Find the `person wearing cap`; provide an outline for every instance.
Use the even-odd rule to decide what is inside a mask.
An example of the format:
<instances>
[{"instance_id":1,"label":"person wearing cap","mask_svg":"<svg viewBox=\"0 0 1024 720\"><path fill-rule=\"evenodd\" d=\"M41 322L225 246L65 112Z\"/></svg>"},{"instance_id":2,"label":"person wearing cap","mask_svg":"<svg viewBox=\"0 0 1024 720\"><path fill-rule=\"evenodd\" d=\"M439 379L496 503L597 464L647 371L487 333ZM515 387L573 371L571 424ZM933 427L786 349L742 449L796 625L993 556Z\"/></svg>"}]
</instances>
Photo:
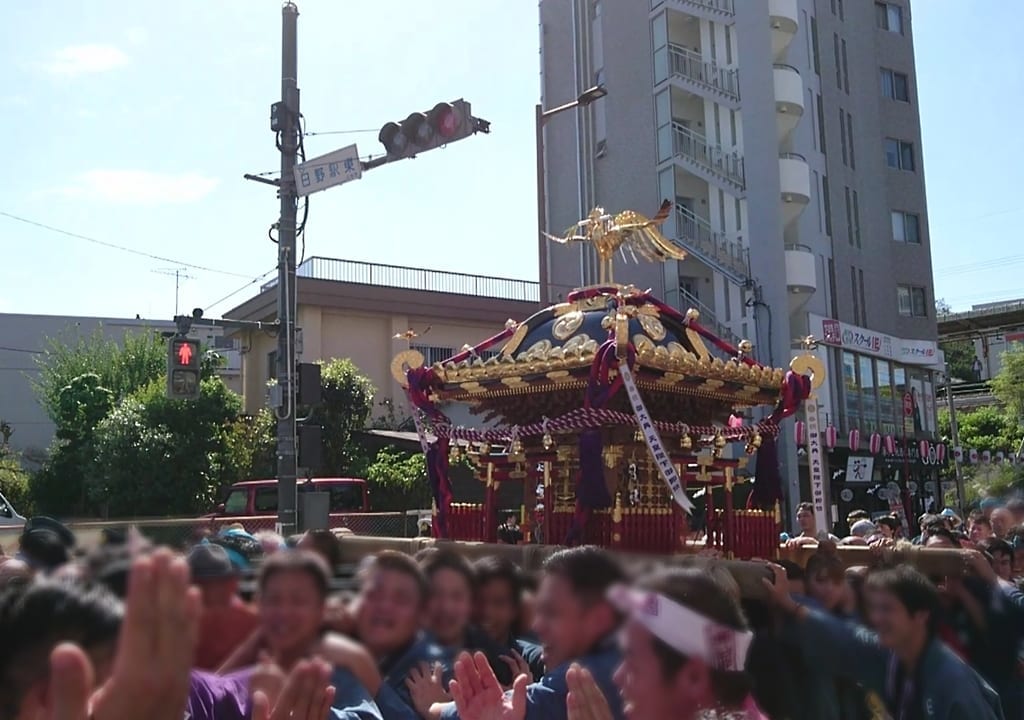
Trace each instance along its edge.
<instances>
[{"instance_id":1,"label":"person wearing cap","mask_svg":"<svg viewBox=\"0 0 1024 720\"><path fill-rule=\"evenodd\" d=\"M935 633L941 604L936 587L915 569L905 565L872 573L865 582L867 614L873 630L851 624L799 603L788 592L785 569L770 564L775 579L764 581L771 600L787 618L787 626L794 634L807 660L836 677L845 677L881 698L890 717L899 719L924 718L931 720L1002 720L1003 715L998 695L974 670L954 654Z\"/></svg>"},{"instance_id":2,"label":"person wearing cap","mask_svg":"<svg viewBox=\"0 0 1024 720\"><path fill-rule=\"evenodd\" d=\"M203 606L200 623L201 628L196 650L195 667L206 670L215 670L260 626L257 612L239 598L239 571L232 562L227 549L213 543L196 545L187 557L193 583L200 589Z\"/></svg>"},{"instance_id":3,"label":"person wearing cap","mask_svg":"<svg viewBox=\"0 0 1024 720\"><path fill-rule=\"evenodd\" d=\"M862 519L855 522L850 529L850 536L862 539L866 541L879 533L877 526L870 519Z\"/></svg>"}]
</instances>

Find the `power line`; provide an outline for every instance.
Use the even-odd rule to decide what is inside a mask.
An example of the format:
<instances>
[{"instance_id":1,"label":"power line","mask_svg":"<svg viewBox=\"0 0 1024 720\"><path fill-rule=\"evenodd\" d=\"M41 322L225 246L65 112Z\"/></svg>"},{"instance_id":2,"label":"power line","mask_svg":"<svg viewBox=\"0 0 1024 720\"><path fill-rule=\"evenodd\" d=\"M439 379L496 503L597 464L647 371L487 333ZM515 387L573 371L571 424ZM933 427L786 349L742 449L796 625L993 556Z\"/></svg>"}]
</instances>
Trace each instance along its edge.
<instances>
[{"instance_id":1,"label":"power line","mask_svg":"<svg viewBox=\"0 0 1024 720\"><path fill-rule=\"evenodd\" d=\"M377 128L375 129L361 129L343 130L329 131L313 132L307 131L302 134L308 137L322 135L332 135L377 133L381 130Z\"/></svg>"},{"instance_id":2,"label":"power line","mask_svg":"<svg viewBox=\"0 0 1024 720\"><path fill-rule=\"evenodd\" d=\"M260 275L253 278L237 289L214 302L204 306L203 310L207 310L217 306L245 290L254 284L260 281L272 273L276 272L278 268L274 268Z\"/></svg>"},{"instance_id":3,"label":"power line","mask_svg":"<svg viewBox=\"0 0 1024 720\"><path fill-rule=\"evenodd\" d=\"M1024 255L1012 255L969 263L941 268L936 270L936 274L947 275L954 275L967 273L1024 263Z\"/></svg>"},{"instance_id":4,"label":"power line","mask_svg":"<svg viewBox=\"0 0 1024 720\"><path fill-rule=\"evenodd\" d=\"M52 226L0 210L0 215L25 224L44 229L59 234L120 251L151 259L183 266L194 269L233 277L248 278L248 275L185 262L181 260L157 255L101 240Z\"/></svg>"},{"instance_id":5,"label":"power line","mask_svg":"<svg viewBox=\"0 0 1024 720\"><path fill-rule=\"evenodd\" d=\"M15 352L19 353L34 354L45 354L44 351L38 350L34 350L21 348L5 347L0 346L0 351Z\"/></svg>"}]
</instances>

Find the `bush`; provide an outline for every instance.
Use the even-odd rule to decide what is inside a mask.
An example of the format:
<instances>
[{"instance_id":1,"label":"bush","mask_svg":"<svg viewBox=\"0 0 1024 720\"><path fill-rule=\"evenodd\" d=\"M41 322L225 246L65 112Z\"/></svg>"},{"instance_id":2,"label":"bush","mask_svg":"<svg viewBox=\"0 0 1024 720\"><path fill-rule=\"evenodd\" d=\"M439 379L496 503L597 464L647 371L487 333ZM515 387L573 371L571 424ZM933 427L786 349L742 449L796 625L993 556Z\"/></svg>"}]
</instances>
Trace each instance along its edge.
<instances>
[{"instance_id":1,"label":"bush","mask_svg":"<svg viewBox=\"0 0 1024 720\"><path fill-rule=\"evenodd\" d=\"M30 474L23 468L17 455L0 449L0 491L13 506L14 510L26 517L33 515L33 505L30 494Z\"/></svg>"},{"instance_id":2,"label":"bush","mask_svg":"<svg viewBox=\"0 0 1024 720\"><path fill-rule=\"evenodd\" d=\"M378 512L391 511L401 511L430 507L432 500L424 456L420 454L408 454L389 448L383 448L378 453L375 460L368 468L367 477L370 496L371 509Z\"/></svg>"}]
</instances>

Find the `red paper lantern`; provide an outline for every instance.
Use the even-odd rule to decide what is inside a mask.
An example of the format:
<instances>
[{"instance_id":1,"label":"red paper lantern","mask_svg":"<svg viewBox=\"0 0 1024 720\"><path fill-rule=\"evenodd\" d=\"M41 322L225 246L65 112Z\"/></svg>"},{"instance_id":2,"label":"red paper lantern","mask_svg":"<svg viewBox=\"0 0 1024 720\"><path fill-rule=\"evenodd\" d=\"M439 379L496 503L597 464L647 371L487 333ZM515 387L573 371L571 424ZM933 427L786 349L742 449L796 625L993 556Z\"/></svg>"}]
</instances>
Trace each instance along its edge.
<instances>
[{"instance_id":1,"label":"red paper lantern","mask_svg":"<svg viewBox=\"0 0 1024 720\"><path fill-rule=\"evenodd\" d=\"M802 446L806 440L806 425L804 421L797 420L794 424L794 435L797 446Z\"/></svg>"},{"instance_id":2,"label":"red paper lantern","mask_svg":"<svg viewBox=\"0 0 1024 720\"><path fill-rule=\"evenodd\" d=\"M891 435L886 435L884 438L884 447L886 455L895 455L895 438Z\"/></svg>"},{"instance_id":3,"label":"red paper lantern","mask_svg":"<svg viewBox=\"0 0 1024 720\"><path fill-rule=\"evenodd\" d=\"M860 433L858 429L854 429L849 432L849 447L851 452L856 452L859 450L860 438Z\"/></svg>"},{"instance_id":4,"label":"red paper lantern","mask_svg":"<svg viewBox=\"0 0 1024 720\"><path fill-rule=\"evenodd\" d=\"M825 434L825 445L830 450L836 447L837 441L837 431L834 425L829 424L826 429Z\"/></svg>"},{"instance_id":5,"label":"red paper lantern","mask_svg":"<svg viewBox=\"0 0 1024 720\"><path fill-rule=\"evenodd\" d=\"M939 464L943 463L945 459L946 455L946 447L943 443L939 443L936 448L936 457Z\"/></svg>"},{"instance_id":6,"label":"red paper lantern","mask_svg":"<svg viewBox=\"0 0 1024 720\"><path fill-rule=\"evenodd\" d=\"M881 450L882 440L880 433L873 433L870 437L869 444L869 449L871 454L874 455L878 454Z\"/></svg>"},{"instance_id":7,"label":"red paper lantern","mask_svg":"<svg viewBox=\"0 0 1024 720\"><path fill-rule=\"evenodd\" d=\"M928 458L929 454L930 447L930 443L926 440L919 441L920 456L923 460Z\"/></svg>"}]
</instances>

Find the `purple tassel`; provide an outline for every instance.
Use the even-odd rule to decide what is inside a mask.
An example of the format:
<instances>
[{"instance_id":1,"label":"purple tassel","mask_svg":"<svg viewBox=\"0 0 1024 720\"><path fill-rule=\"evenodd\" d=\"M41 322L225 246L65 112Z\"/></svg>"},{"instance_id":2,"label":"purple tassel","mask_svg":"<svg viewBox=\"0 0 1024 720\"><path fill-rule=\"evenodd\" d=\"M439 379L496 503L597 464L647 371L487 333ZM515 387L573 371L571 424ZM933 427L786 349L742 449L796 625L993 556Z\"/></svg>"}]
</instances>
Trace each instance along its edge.
<instances>
[{"instance_id":1,"label":"purple tassel","mask_svg":"<svg viewBox=\"0 0 1024 720\"><path fill-rule=\"evenodd\" d=\"M432 527L434 538L445 539L449 537L447 520L452 500L451 486L448 474L449 465L448 454L448 448L449 444L447 439L440 439L429 446L426 458L429 482L437 511L436 517Z\"/></svg>"},{"instance_id":2,"label":"purple tassel","mask_svg":"<svg viewBox=\"0 0 1024 720\"><path fill-rule=\"evenodd\" d=\"M762 444L757 453L755 468L755 481L747 503L748 507L765 510L773 510L776 502L782 500L782 480L779 468L778 450L775 437L767 435L763 437Z\"/></svg>"},{"instance_id":3,"label":"purple tassel","mask_svg":"<svg viewBox=\"0 0 1024 720\"><path fill-rule=\"evenodd\" d=\"M603 442L600 430L594 429L581 433L579 443L580 471L577 484L577 499L582 506L591 509L609 508L613 502L605 482L603 459Z\"/></svg>"}]
</instances>

